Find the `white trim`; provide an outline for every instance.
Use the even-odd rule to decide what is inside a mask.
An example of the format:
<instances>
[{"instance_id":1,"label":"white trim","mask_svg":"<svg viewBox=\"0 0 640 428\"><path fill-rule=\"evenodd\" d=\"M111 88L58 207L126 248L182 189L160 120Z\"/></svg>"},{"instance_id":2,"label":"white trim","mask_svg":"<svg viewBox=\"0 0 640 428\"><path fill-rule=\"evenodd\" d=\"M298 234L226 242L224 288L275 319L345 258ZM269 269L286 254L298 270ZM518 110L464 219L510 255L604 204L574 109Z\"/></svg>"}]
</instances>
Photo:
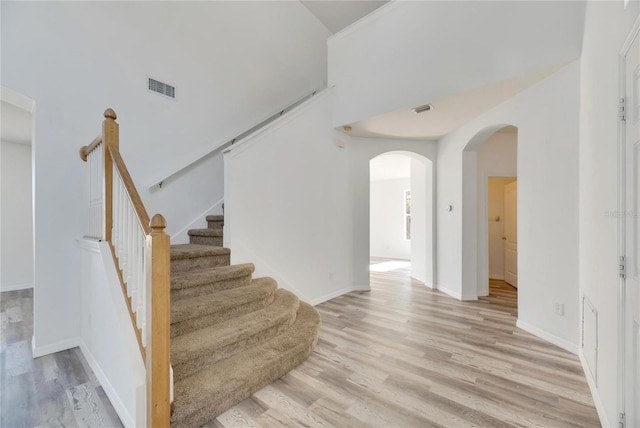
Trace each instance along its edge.
<instances>
[{"instance_id":1,"label":"white trim","mask_svg":"<svg viewBox=\"0 0 640 428\"><path fill-rule=\"evenodd\" d=\"M135 420L129 412L114 388L111 384L108 378L84 341L80 338L79 345L81 351L109 399L124 426L127 427L136 428Z\"/></svg>"},{"instance_id":2,"label":"white trim","mask_svg":"<svg viewBox=\"0 0 640 428\"><path fill-rule=\"evenodd\" d=\"M362 27L369 25L372 22L378 19L383 15L394 9L402 3L401 1L391 0L389 2L361 18L348 26L332 35L327 38L327 46L357 31Z\"/></svg>"},{"instance_id":3,"label":"white trim","mask_svg":"<svg viewBox=\"0 0 640 428\"><path fill-rule=\"evenodd\" d=\"M46 345L42 346L36 347L35 342L35 337L33 337L32 342L32 350L33 358L37 358L42 356L51 354L63 351L74 348L79 346L81 339L77 337L66 339Z\"/></svg>"},{"instance_id":4,"label":"white trim","mask_svg":"<svg viewBox=\"0 0 640 428\"><path fill-rule=\"evenodd\" d=\"M554 335L544 330L527 323L519 319L517 320L516 327L523 330L557 346L573 354L578 354L579 348L577 344L572 343L567 340Z\"/></svg>"},{"instance_id":5,"label":"white trim","mask_svg":"<svg viewBox=\"0 0 640 428\"><path fill-rule=\"evenodd\" d=\"M458 300L462 300L462 296L460 292L455 291L451 289L441 285L436 285L435 289L444 293Z\"/></svg>"},{"instance_id":6,"label":"white trim","mask_svg":"<svg viewBox=\"0 0 640 428\"><path fill-rule=\"evenodd\" d=\"M301 114L320 100L330 93L333 87L330 87L323 90L293 109L287 114L273 121L229 147L223 151L224 157L229 156L232 158L246 150L255 143L258 137L265 137L269 135L273 132L297 118Z\"/></svg>"},{"instance_id":7,"label":"white trim","mask_svg":"<svg viewBox=\"0 0 640 428\"><path fill-rule=\"evenodd\" d=\"M318 305L327 301L341 296L355 291L370 291L370 287L367 285L362 286L358 286L346 287L326 294L322 296L318 297L314 299L309 302L312 306Z\"/></svg>"},{"instance_id":8,"label":"white trim","mask_svg":"<svg viewBox=\"0 0 640 428\"><path fill-rule=\"evenodd\" d=\"M582 349L579 349L578 355L583 368L588 385L600 420L600 422L603 427L607 427L612 426L608 421L606 412L601 400L599 393L594 380L589 369Z\"/></svg>"},{"instance_id":9,"label":"white trim","mask_svg":"<svg viewBox=\"0 0 640 428\"><path fill-rule=\"evenodd\" d=\"M189 239L186 232L191 229L197 228L199 223L201 226L203 219L206 223L205 219L207 215L212 215L217 209L221 207L224 202L224 198L222 198L204 211L198 215L188 224L184 227L178 231L172 234L170 238L172 244L188 243Z\"/></svg>"},{"instance_id":10,"label":"white trim","mask_svg":"<svg viewBox=\"0 0 640 428\"><path fill-rule=\"evenodd\" d=\"M621 276L618 281L617 316L618 328L617 346L618 354L616 414L625 413L627 401L626 394L626 358L627 346L625 342L627 333L626 328L626 281ZM618 151L619 167L618 184L618 200L619 212L626 212L626 122L618 120ZM640 31L640 14L635 20L619 52L618 69L619 80L618 85L618 98L627 97L626 78L626 57ZM618 256L626 256L626 222L624 216L619 216L618 221L619 236L618 241Z\"/></svg>"},{"instance_id":11,"label":"white trim","mask_svg":"<svg viewBox=\"0 0 640 428\"><path fill-rule=\"evenodd\" d=\"M1 285L0 286L0 292L6 292L15 291L33 288L33 283L24 283L22 284Z\"/></svg>"}]
</instances>

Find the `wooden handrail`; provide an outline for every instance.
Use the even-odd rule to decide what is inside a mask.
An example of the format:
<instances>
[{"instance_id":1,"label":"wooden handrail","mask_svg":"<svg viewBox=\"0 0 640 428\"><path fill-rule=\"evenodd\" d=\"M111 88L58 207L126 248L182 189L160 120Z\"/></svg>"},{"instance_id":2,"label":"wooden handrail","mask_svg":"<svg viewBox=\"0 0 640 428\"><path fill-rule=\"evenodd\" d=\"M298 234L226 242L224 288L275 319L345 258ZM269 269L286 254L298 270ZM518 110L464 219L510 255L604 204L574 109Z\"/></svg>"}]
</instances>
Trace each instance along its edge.
<instances>
[{"instance_id":1,"label":"wooden handrail","mask_svg":"<svg viewBox=\"0 0 640 428\"><path fill-rule=\"evenodd\" d=\"M113 164L120 174L120 175L125 186L133 207L135 210L138 221L146 236L151 233L150 220L147 212L125 164L118 150L112 150L109 146L109 150L113 160Z\"/></svg>"},{"instance_id":2,"label":"wooden handrail","mask_svg":"<svg viewBox=\"0 0 640 428\"><path fill-rule=\"evenodd\" d=\"M86 162L90 153L100 145L104 146L91 161L92 169L91 181L93 191L102 201L101 219L92 224L98 225L102 222L102 238L109 243L121 286L146 370L147 390L147 427L169 427L170 422L170 238L164 231L167 222L160 214L156 214L151 221L119 150L119 127L116 114L112 109L106 109L101 133L90 145L82 147L79 152L81 159ZM117 196L118 200L114 201L114 176ZM114 203L118 211L114 219ZM147 273L140 272L144 266ZM134 223L138 224L140 228L134 228ZM117 231L117 235L112 237L113 231ZM119 256L125 260L122 265Z\"/></svg>"},{"instance_id":3,"label":"wooden handrail","mask_svg":"<svg viewBox=\"0 0 640 428\"><path fill-rule=\"evenodd\" d=\"M86 162L88 154L92 152L98 145L102 143L102 134L100 134L87 146L85 146L81 147L80 152L80 156L82 160Z\"/></svg>"}]
</instances>

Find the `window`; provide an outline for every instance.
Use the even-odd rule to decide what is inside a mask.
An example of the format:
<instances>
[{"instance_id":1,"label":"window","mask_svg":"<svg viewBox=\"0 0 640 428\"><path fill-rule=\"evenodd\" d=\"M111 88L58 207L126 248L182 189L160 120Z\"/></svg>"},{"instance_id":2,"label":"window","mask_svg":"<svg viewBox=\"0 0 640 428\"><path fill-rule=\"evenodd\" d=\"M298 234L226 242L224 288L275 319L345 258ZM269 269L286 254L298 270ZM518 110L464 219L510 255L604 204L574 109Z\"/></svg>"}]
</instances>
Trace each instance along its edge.
<instances>
[{"instance_id":1,"label":"window","mask_svg":"<svg viewBox=\"0 0 640 428\"><path fill-rule=\"evenodd\" d=\"M411 240L411 190L404 190L404 206L405 228L405 240Z\"/></svg>"}]
</instances>

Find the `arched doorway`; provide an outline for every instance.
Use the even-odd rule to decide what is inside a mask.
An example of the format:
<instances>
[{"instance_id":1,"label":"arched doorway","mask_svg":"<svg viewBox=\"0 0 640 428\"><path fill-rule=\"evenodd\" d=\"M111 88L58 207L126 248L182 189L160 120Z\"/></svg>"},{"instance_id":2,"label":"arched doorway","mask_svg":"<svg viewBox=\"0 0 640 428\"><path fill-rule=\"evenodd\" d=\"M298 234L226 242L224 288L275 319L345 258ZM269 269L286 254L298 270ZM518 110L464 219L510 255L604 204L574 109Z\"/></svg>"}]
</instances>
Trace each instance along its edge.
<instances>
[{"instance_id":1,"label":"arched doorway","mask_svg":"<svg viewBox=\"0 0 640 428\"><path fill-rule=\"evenodd\" d=\"M372 270L387 269L410 266L411 277L432 288L434 283L435 252L434 227L434 215L433 168L432 161L421 155L406 151L391 151L376 156L369 161L370 178L369 187L370 197L369 216L370 222L369 247Z\"/></svg>"},{"instance_id":2,"label":"arched doorway","mask_svg":"<svg viewBox=\"0 0 640 428\"><path fill-rule=\"evenodd\" d=\"M462 295L488 296L489 292L490 277L495 281L508 281L512 286L517 287L517 149L518 131L516 127L508 124L499 124L486 128L475 135L465 147L462 153L463 178L462 195L463 204L462 225L463 250L462 255Z\"/></svg>"}]
</instances>

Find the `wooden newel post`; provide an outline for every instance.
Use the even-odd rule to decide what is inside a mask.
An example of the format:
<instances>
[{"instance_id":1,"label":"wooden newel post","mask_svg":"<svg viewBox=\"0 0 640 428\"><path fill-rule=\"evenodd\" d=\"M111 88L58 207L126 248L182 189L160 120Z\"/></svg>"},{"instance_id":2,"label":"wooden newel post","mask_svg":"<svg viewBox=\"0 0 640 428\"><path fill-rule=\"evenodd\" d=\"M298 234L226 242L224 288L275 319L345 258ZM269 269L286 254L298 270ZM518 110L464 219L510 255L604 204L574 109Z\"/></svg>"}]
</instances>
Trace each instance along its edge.
<instances>
[{"instance_id":1,"label":"wooden newel post","mask_svg":"<svg viewBox=\"0 0 640 428\"><path fill-rule=\"evenodd\" d=\"M102 138L104 146L104 199L104 223L103 240L111 243L113 218L113 161L110 150L111 149L119 150L119 124L116 122L117 116L113 109L109 108L104 113L105 121L103 121Z\"/></svg>"},{"instance_id":2,"label":"wooden newel post","mask_svg":"<svg viewBox=\"0 0 640 428\"><path fill-rule=\"evenodd\" d=\"M147 335L146 358L147 388L147 427L160 428L170 426L170 295L170 238L164 231L167 223L161 214L155 214L150 223L151 275L150 288L147 288Z\"/></svg>"}]
</instances>

